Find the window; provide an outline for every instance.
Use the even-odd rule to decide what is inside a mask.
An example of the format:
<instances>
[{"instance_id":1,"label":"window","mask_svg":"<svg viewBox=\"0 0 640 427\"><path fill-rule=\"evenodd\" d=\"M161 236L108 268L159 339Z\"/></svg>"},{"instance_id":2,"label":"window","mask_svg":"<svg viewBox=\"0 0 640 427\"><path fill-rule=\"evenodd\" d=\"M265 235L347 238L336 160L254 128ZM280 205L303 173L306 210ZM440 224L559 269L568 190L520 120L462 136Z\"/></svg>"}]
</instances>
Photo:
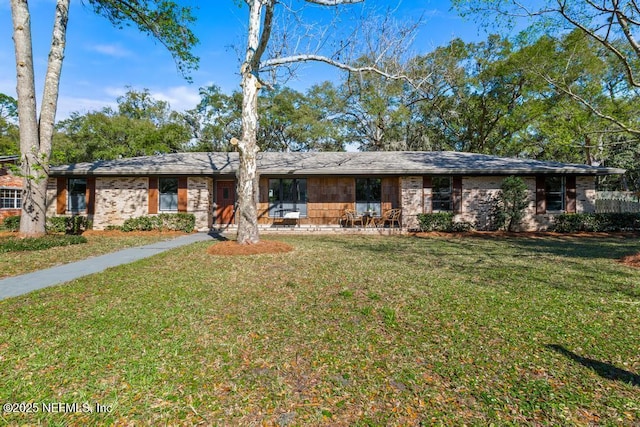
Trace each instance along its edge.
<instances>
[{"instance_id":1,"label":"window","mask_svg":"<svg viewBox=\"0 0 640 427\"><path fill-rule=\"evenodd\" d=\"M356 179L356 211L359 212L373 211L380 215L381 211L381 179L377 178L363 178L361 179Z\"/></svg>"},{"instance_id":2,"label":"window","mask_svg":"<svg viewBox=\"0 0 640 427\"><path fill-rule=\"evenodd\" d=\"M178 211L178 178L159 178L159 211Z\"/></svg>"},{"instance_id":3,"label":"window","mask_svg":"<svg viewBox=\"0 0 640 427\"><path fill-rule=\"evenodd\" d=\"M67 206L69 211L75 213L86 212L86 202L87 180L83 178L72 178L68 180L68 202Z\"/></svg>"},{"instance_id":4,"label":"window","mask_svg":"<svg viewBox=\"0 0 640 427\"><path fill-rule=\"evenodd\" d=\"M563 177L559 176L546 176L545 181L546 211L563 211L565 208L565 182Z\"/></svg>"},{"instance_id":5,"label":"window","mask_svg":"<svg viewBox=\"0 0 640 427\"><path fill-rule=\"evenodd\" d=\"M306 179L294 179L285 178L281 179L269 179L269 217L282 217L289 212L300 212L301 217L307 217L307 184Z\"/></svg>"},{"instance_id":6,"label":"window","mask_svg":"<svg viewBox=\"0 0 640 427\"><path fill-rule=\"evenodd\" d=\"M0 189L0 209L21 209L21 189Z\"/></svg>"},{"instance_id":7,"label":"window","mask_svg":"<svg viewBox=\"0 0 640 427\"><path fill-rule=\"evenodd\" d=\"M452 178L449 176L434 176L432 179L432 211L436 212L443 211L453 211L452 194Z\"/></svg>"}]
</instances>

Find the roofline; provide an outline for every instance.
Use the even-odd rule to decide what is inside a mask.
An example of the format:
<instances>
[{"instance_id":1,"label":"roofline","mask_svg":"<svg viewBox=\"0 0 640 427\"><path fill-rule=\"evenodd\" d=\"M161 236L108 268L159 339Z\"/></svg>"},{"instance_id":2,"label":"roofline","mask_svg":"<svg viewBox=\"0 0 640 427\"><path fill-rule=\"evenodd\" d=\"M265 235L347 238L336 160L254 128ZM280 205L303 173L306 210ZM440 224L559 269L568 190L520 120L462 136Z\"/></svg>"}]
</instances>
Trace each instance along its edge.
<instances>
[{"instance_id":1,"label":"roofline","mask_svg":"<svg viewBox=\"0 0 640 427\"><path fill-rule=\"evenodd\" d=\"M309 170L299 169L294 171L288 170L271 170L265 171L260 175L311 176L324 176L328 175L341 176L358 176L367 175L390 176L427 175L462 175L485 176L532 175L572 175L589 176L622 175L627 170L616 168L601 168L590 170L581 170L573 168L559 168L552 170L494 169L442 169L420 170L399 170L333 171L329 169L319 170ZM49 176L97 176L113 177L118 176L205 176L236 177L236 171L222 172L207 170L195 170L188 173L168 170L142 170L138 169L114 171L96 171L77 169L68 169L66 170L52 170Z\"/></svg>"}]
</instances>

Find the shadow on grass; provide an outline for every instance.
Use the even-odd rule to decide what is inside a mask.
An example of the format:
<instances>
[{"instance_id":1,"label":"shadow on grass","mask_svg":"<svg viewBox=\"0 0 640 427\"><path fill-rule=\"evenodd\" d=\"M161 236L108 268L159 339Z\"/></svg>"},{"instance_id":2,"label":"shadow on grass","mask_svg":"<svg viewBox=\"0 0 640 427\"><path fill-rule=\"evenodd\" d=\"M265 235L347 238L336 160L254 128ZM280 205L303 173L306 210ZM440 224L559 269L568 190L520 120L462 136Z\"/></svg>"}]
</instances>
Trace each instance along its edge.
<instances>
[{"instance_id":1,"label":"shadow on grass","mask_svg":"<svg viewBox=\"0 0 640 427\"><path fill-rule=\"evenodd\" d=\"M554 351L555 351L572 360L596 372L600 376L610 380L623 382L631 385L635 387L640 387L640 375L619 368L611 364L588 358L579 355L571 351L560 345L554 344L549 344L544 347Z\"/></svg>"}]
</instances>

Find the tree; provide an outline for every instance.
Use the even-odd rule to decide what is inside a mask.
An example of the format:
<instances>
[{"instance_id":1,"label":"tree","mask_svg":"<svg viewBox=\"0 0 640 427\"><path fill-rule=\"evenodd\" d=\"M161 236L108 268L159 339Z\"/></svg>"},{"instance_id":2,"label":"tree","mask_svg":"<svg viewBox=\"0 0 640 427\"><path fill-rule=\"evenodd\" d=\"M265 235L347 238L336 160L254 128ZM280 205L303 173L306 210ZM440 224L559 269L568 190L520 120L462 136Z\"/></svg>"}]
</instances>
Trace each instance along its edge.
<instances>
[{"instance_id":1,"label":"tree","mask_svg":"<svg viewBox=\"0 0 640 427\"><path fill-rule=\"evenodd\" d=\"M192 144L188 147L190 151L231 151L235 148L229 143L232 137L239 134L241 130L241 92L235 91L230 95L223 94L218 86L213 85L206 87L202 87L199 91L201 99L196 107L183 113L180 117L191 131Z\"/></svg>"},{"instance_id":2,"label":"tree","mask_svg":"<svg viewBox=\"0 0 640 427\"><path fill-rule=\"evenodd\" d=\"M18 110L20 133L21 171L24 178L20 231L22 235L32 236L45 234L46 192L49 166L57 105L60 78L64 55L70 0L57 0L48 64L45 76L41 110L39 115L37 109L29 6L27 0L11 0L11 7L17 76ZM188 27L194 21L190 8L180 6L171 0L150 0L140 3L131 3L118 0L87 0L94 12L106 18L115 26L134 25L142 32L153 36L168 48L175 60L179 71L185 74L196 66L198 60L189 52L198 40Z\"/></svg>"},{"instance_id":3,"label":"tree","mask_svg":"<svg viewBox=\"0 0 640 427\"><path fill-rule=\"evenodd\" d=\"M314 86L305 94L286 88L265 91L260 97L258 145L262 151L308 151L312 150L325 151L342 150L344 139L337 125L330 117L337 106L331 102L336 100L330 82L320 86Z\"/></svg>"},{"instance_id":4,"label":"tree","mask_svg":"<svg viewBox=\"0 0 640 427\"><path fill-rule=\"evenodd\" d=\"M0 155L14 155L19 153L19 144L17 120L17 102L13 97L0 93Z\"/></svg>"},{"instance_id":5,"label":"tree","mask_svg":"<svg viewBox=\"0 0 640 427\"><path fill-rule=\"evenodd\" d=\"M510 176L504 179L498 194L498 203L496 215L497 224L499 228L503 228L510 232L515 231L516 227L524 217L528 202L528 192L526 184L521 177Z\"/></svg>"},{"instance_id":6,"label":"tree","mask_svg":"<svg viewBox=\"0 0 640 427\"><path fill-rule=\"evenodd\" d=\"M290 46L283 44L268 52L274 28L274 19L279 0L245 0L249 10L246 46L243 62L240 69L242 92L242 134L240 139L234 139L233 143L237 145L239 152L239 167L237 177L238 234L237 241L241 244L250 244L259 242L257 211L259 180L257 168L258 138L258 96L260 89L267 83L260 78L260 72L271 72L276 75L278 68L311 61L322 62L350 72L376 72L389 78L400 78L396 68L392 71L379 69L374 66L359 67L340 60L340 53L344 53L344 47L349 45L349 41L341 40L340 46L331 55L322 55L316 51L301 53L292 52L288 54ZM338 7L362 2L365 0L304 0L308 4L325 7ZM390 60L391 47L406 46L406 40L386 44L376 64L399 64ZM292 38L280 35L280 40L287 40ZM318 46L325 45L323 37Z\"/></svg>"},{"instance_id":7,"label":"tree","mask_svg":"<svg viewBox=\"0 0 640 427\"><path fill-rule=\"evenodd\" d=\"M540 34L562 34L572 30L577 30L591 39L601 47L604 54L617 63L617 66L623 70L628 90L640 89L640 43L637 38L640 33L640 4L635 0L570 1L566 0L476 0L472 1L454 0L454 5L464 15L472 15L485 24L495 26L497 14L511 28L517 20L526 20L532 23L526 35L535 37ZM550 83L600 118L610 121L622 130L640 136L640 126L634 122L630 123L614 114L600 108L573 90L570 86L564 85L562 81L549 79Z\"/></svg>"}]
</instances>

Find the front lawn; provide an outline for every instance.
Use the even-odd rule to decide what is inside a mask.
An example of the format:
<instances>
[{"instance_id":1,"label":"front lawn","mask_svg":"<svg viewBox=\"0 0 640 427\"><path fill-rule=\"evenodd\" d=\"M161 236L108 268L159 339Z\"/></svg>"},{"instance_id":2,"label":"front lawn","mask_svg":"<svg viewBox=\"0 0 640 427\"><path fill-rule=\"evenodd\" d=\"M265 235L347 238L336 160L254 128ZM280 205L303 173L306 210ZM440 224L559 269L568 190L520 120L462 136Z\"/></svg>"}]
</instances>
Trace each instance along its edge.
<instances>
[{"instance_id":1,"label":"front lawn","mask_svg":"<svg viewBox=\"0 0 640 427\"><path fill-rule=\"evenodd\" d=\"M87 232L80 236L67 236L59 234L52 234L39 239L25 239L34 243L23 243L14 233L0 233L0 279L11 276L28 273L42 269L105 254L126 248L154 243L176 237L179 233L159 233L155 232L139 233L105 232ZM66 243L76 241L80 243L86 239L86 243L78 244L69 244L42 249L52 240L61 240ZM20 246L28 246L30 251L26 252ZM2 247L9 249L4 251Z\"/></svg>"},{"instance_id":2,"label":"front lawn","mask_svg":"<svg viewBox=\"0 0 640 427\"><path fill-rule=\"evenodd\" d=\"M87 425L421 425L630 425L640 423L640 271L615 262L617 258L640 251L640 240L620 238L434 238L358 236L292 236L277 238L295 247L290 253L244 257L208 256L206 242L184 247L73 282L0 302L0 402L33 402L38 414L2 413L0 419L10 424ZM110 409L96 414L97 403Z\"/></svg>"}]
</instances>

